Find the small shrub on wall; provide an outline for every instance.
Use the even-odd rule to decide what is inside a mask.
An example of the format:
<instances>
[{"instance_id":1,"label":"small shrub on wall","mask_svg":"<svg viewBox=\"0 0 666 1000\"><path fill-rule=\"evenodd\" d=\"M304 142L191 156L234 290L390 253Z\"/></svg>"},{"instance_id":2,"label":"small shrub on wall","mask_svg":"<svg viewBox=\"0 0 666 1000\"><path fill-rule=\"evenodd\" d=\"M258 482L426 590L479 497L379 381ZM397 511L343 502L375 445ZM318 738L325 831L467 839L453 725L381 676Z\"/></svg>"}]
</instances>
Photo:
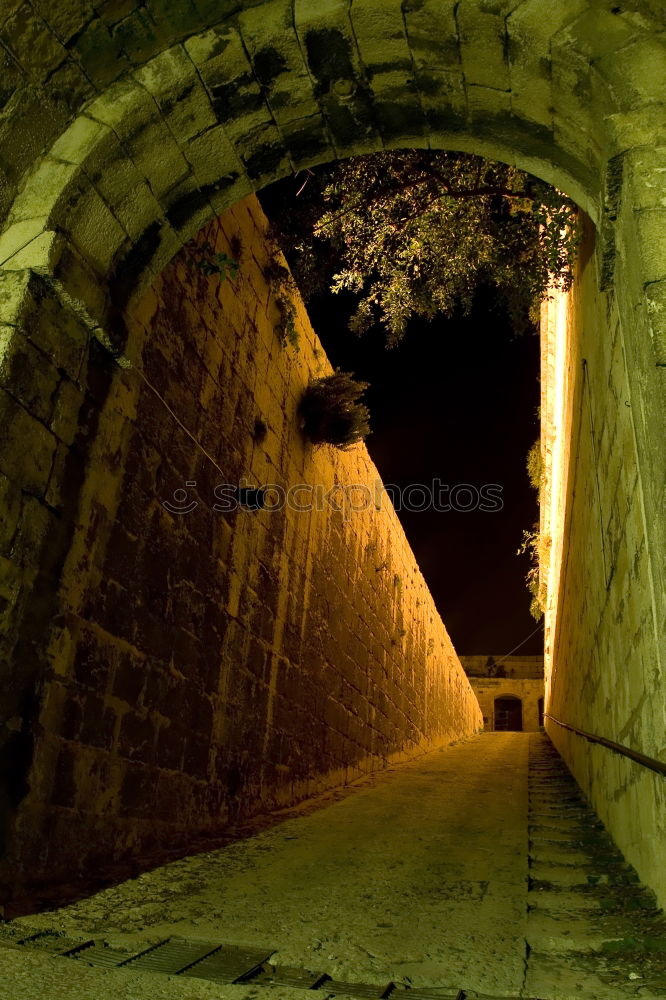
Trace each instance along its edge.
<instances>
[{"instance_id":1,"label":"small shrub on wall","mask_svg":"<svg viewBox=\"0 0 666 1000\"><path fill-rule=\"evenodd\" d=\"M304 433L315 444L327 443L344 450L365 439L370 432L368 407L359 402L359 398L368 387L368 383L355 381L351 373L337 371L333 374L313 380L306 389L300 401L299 408Z\"/></svg>"}]
</instances>

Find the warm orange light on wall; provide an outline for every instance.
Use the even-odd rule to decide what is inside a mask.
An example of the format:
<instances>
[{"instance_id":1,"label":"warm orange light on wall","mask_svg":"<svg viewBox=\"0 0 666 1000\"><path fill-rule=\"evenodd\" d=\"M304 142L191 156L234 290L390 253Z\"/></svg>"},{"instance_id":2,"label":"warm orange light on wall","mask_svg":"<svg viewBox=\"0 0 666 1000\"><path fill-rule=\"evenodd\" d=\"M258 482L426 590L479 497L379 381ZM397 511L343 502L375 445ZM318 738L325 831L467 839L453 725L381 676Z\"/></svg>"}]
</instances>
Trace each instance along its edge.
<instances>
[{"instance_id":1,"label":"warm orange light on wall","mask_svg":"<svg viewBox=\"0 0 666 1000\"><path fill-rule=\"evenodd\" d=\"M556 668L553 657L556 646L558 598L563 556L564 531L570 444L572 376L571 365L571 293L553 288L550 298L542 304L541 317L541 433L542 483L540 497L540 579L545 588L544 674L545 678L545 711L549 708L551 679Z\"/></svg>"}]
</instances>

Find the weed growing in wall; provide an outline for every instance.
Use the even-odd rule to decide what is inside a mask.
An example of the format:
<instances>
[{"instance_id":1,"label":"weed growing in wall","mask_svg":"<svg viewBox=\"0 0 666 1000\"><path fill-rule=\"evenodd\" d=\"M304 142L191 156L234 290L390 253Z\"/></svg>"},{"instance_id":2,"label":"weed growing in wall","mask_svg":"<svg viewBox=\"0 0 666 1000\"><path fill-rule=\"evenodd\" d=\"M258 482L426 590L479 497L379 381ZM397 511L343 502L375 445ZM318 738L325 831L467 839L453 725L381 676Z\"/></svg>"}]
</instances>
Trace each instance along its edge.
<instances>
[{"instance_id":1,"label":"weed growing in wall","mask_svg":"<svg viewBox=\"0 0 666 1000\"><path fill-rule=\"evenodd\" d=\"M217 274L222 282L228 277L232 281L236 279L239 270L242 248L237 240L237 246L231 249L235 256L230 256L223 252L216 252L215 248L208 242L199 243L195 240L190 240L184 245L186 266L191 269L195 269L209 277Z\"/></svg>"},{"instance_id":2,"label":"weed growing in wall","mask_svg":"<svg viewBox=\"0 0 666 1000\"><path fill-rule=\"evenodd\" d=\"M280 317L276 326L275 331L282 346L289 344L298 351L298 333L296 327L296 308L293 301L299 294L296 284L288 268L281 263L277 257L278 249L276 245L268 244L272 247L273 255L271 261L264 269L264 276L271 286L275 303L276 303Z\"/></svg>"},{"instance_id":3,"label":"weed growing in wall","mask_svg":"<svg viewBox=\"0 0 666 1000\"><path fill-rule=\"evenodd\" d=\"M532 529L523 531L523 540L517 552L518 555L527 554L531 562L530 568L525 578L528 590L532 596L530 611L535 620L539 621L543 616L546 599L545 568L547 561L547 550L549 546L549 540L542 538L540 531L539 524L535 523ZM541 455L541 442L538 438L528 452L526 464L530 484L537 492L538 503L540 503L541 493L543 485L543 467Z\"/></svg>"},{"instance_id":4,"label":"weed growing in wall","mask_svg":"<svg viewBox=\"0 0 666 1000\"><path fill-rule=\"evenodd\" d=\"M351 373L336 371L335 373L312 381L305 391L299 405L299 413L303 421L303 431L314 444L328 443L343 450L365 439L370 432L369 421L369 412L366 406L359 402L359 398L368 387L368 383L355 381Z\"/></svg>"}]
</instances>

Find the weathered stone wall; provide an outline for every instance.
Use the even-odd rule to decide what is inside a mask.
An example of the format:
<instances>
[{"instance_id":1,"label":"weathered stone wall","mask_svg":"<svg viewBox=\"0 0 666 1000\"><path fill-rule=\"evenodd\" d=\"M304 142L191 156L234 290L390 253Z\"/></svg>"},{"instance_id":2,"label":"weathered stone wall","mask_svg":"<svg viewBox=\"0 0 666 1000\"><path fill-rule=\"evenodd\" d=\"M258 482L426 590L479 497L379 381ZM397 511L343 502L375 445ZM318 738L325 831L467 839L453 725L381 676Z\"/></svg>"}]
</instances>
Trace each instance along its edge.
<instances>
[{"instance_id":1,"label":"weathered stone wall","mask_svg":"<svg viewBox=\"0 0 666 1000\"><path fill-rule=\"evenodd\" d=\"M639 674L656 713L663 703L664 545L663 497L666 480L666 258L663 178L666 167L666 67L663 6L659 0L635 0L612 6L605 0L519 0L508 5L470 0L364 0L358 3L269 0L107 2L103 4L7 0L0 11L0 321L2 325L2 472L4 553L0 576L2 662L8 665L0 749L3 805L10 810L25 797L24 766L31 758L41 700L39 680L51 668L44 652L69 625L58 617L53 595L68 553L82 541L72 528L85 513L93 540L98 509L79 510L83 477L99 441L108 439L111 470L123 456L103 401L117 398L111 371L87 364L90 337L112 338L123 349L114 314L151 282L190 236L251 191L307 165L381 148L412 146L467 150L511 162L555 184L576 199L598 226L598 272L612 332L618 319L626 373L645 542L635 606L652 616L658 658L645 646ZM596 678L626 663L625 639L613 640L611 612L588 613L606 585L589 538L578 532L576 592L586 604L578 617L572 595L561 631L580 636L582 658L562 658L562 672L595 662ZM635 861L655 848L652 832L638 845L625 835L615 795L635 815L635 792L619 792L624 779L596 769L589 779L577 769L626 854ZM625 507L605 497L609 557L625 528ZM618 707L616 737L638 734L630 715ZM591 377L601 392L605 359L589 351ZM617 474L610 435L596 453L610 457L603 476ZM664 883L647 859L638 866L645 880ZM603 352L609 345L605 322L594 324ZM644 726L645 748L663 753ZM619 595L622 560L619 556L612 586ZM47 830L36 834L35 857L40 855ZM619 389L616 382L602 389L609 401ZM598 655L596 624L601 628L603 659ZM626 688L621 704L636 704Z\"/></svg>"},{"instance_id":2,"label":"weathered stone wall","mask_svg":"<svg viewBox=\"0 0 666 1000\"><path fill-rule=\"evenodd\" d=\"M483 714L484 730L495 731L495 699L510 696L520 699L522 708L522 731L535 732L540 730L539 711L539 699L544 699L544 685L543 680L519 678L489 678L471 677L470 682Z\"/></svg>"},{"instance_id":3,"label":"weathered stone wall","mask_svg":"<svg viewBox=\"0 0 666 1000\"><path fill-rule=\"evenodd\" d=\"M44 671L33 685L35 743L3 876L4 888L15 893L98 871L119 860L159 854L223 830L228 821L287 805L426 747L470 735L481 726L480 710L395 515L379 488L379 476L362 445L345 453L309 444L299 428L296 405L308 380L331 369L299 303L296 346L279 343L275 294L264 272L270 260L262 211L252 197L206 228L199 238L231 256L242 243L239 274L233 282L186 267L187 251L174 260L127 317L129 334L124 354L115 361L101 346L89 357L86 406L95 413L68 544L48 609L59 625L42 654ZM250 484L305 485L292 501L303 508L310 500L306 486L338 487L320 510L278 509L218 511L223 485L245 481ZM84 392L71 380L57 392L59 425L75 423ZM15 546L22 540L40 504L27 504ZM104 383L104 393L91 395L95 378Z\"/></svg>"},{"instance_id":4,"label":"weathered stone wall","mask_svg":"<svg viewBox=\"0 0 666 1000\"><path fill-rule=\"evenodd\" d=\"M611 249L615 212L605 200L613 159L658 143L665 127L663 21L657 0L637 0L611 8L605 0L562 0L556 8L542 0L502 3L381 0L316 3L287 0L227 0L222 6L202 0L135 2L24 4L11 0L0 15L4 85L0 93L0 218L7 220L0 238L0 264L15 270L29 266L66 273L73 262L61 258L65 246L75 254L79 278L105 278L117 271L117 294L127 294L156 275L192 233L246 194L292 171L315 163L392 146L428 146L472 151L519 165L567 191L603 228ZM78 281L78 292L97 321L105 299ZM654 163L662 162L663 152L653 151Z\"/></svg>"},{"instance_id":5,"label":"weathered stone wall","mask_svg":"<svg viewBox=\"0 0 666 1000\"><path fill-rule=\"evenodd\" d=\"M461 663L468 676L483 676L487 677L500 676L531 679L543 678L544 672L544 659L542 655L510 655L506 656L470 655L460 656Z\"/></svg>"},{"instance_id":6,"label":"weathered stone wall","mask_svg":"<svg viewBox=\"0 0 666 1000\"><path fill-rule=\"evenodd\" d=\"M639 251L630 210L625 206L618 231L618 286L599 290L604 267L588 226L580 274L569 303L561 306L559 323L550 332L552 347L543 374L547 398L562 396L560 409L545 436L545 464L550 471L561 447L564 472L559 486L566 507L541 524L551 535L550 546L561 565L551 587L546 636L548 695L546 710L557 719L660 760L666 759L665 638L666 591L664 585L664 412L660 386L659 343L651 341L645 301L635 269ZM547 731L618 844L644 881L654 888L662 905L666 900L666 882L663 861L666 850L666 816L663 777L546 720ZM625 298L621 291L634 287L635 296Z\"/></svg>"}]
</instances>

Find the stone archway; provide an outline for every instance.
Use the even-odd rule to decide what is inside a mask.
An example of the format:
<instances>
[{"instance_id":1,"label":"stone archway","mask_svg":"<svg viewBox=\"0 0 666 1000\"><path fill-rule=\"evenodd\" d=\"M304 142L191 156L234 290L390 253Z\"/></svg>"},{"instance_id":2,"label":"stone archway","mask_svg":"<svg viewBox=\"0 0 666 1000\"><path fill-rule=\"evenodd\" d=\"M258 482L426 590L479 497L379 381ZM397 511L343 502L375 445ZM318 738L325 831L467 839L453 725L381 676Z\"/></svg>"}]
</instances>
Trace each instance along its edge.
<instances>
[{"instance_id":1,"label":"stone archway","mask_svg":"<svg viewBox=\"0 0 666 1000\"><path fill-rule=\"evenodd\" d=\"M665 166L664 25L657 5L638 0L622 7L598 0L546 8L542 1L443 4L429 0L313 4L301 2L230 3L218 24L216 8L199 0L193 5L107 5L103 14L82 15L62 2L35 24L16 11L5 24L8 99L3 116L0 259L0 319L3 325L2 473L11 530L2 567L3 653L14 669L8 696L4 770L11 772L6 798L10 808L25 796L46 679L57 667L57 653L71 641L71 625L57 607L58 580L76 534L89 461L101 434L112 433L90 398L106 399L114 372L90 373L91 351L133 361L140 342L128 336L127 316L144 291L191 235L251 191L299 167L382 148L414 145L466 150L512 162L559 186L577 200L596 224L597 246L588 272L599 315L614 316L613 350L626 359L626 401L634 422L622 427L622 447L635 459L637 477L621 485L610 530L628 539L619 514L630 494L646 538L601 586L620 595L631 573L643 661L658 663L664 529L659 513L663 486L666 249L659 179ZM636 690L661 690L637 668L617 699L610 737L632 727L645 752L656 752L658 697L645 704ZM659 836L655 829L649 852L632 857L631 840L606 785L623 781L609 773L588 792L648 882ZM560 675L582 659L589 667L584 680L600 703L613 686L587 639L572 626L573 647L561 652ZM598 556L586 552L569 561L578 586L560 607L564 623L574 623L576 601L599 584ZM589 784L585 752L553 732L574 771ZM624 662L627 643L599 613L612 662ZM562 685L555 678L549 706L579 711ZM18 518L38 526L18 549L15 541Z\"/></svg>"}]
</instances>

